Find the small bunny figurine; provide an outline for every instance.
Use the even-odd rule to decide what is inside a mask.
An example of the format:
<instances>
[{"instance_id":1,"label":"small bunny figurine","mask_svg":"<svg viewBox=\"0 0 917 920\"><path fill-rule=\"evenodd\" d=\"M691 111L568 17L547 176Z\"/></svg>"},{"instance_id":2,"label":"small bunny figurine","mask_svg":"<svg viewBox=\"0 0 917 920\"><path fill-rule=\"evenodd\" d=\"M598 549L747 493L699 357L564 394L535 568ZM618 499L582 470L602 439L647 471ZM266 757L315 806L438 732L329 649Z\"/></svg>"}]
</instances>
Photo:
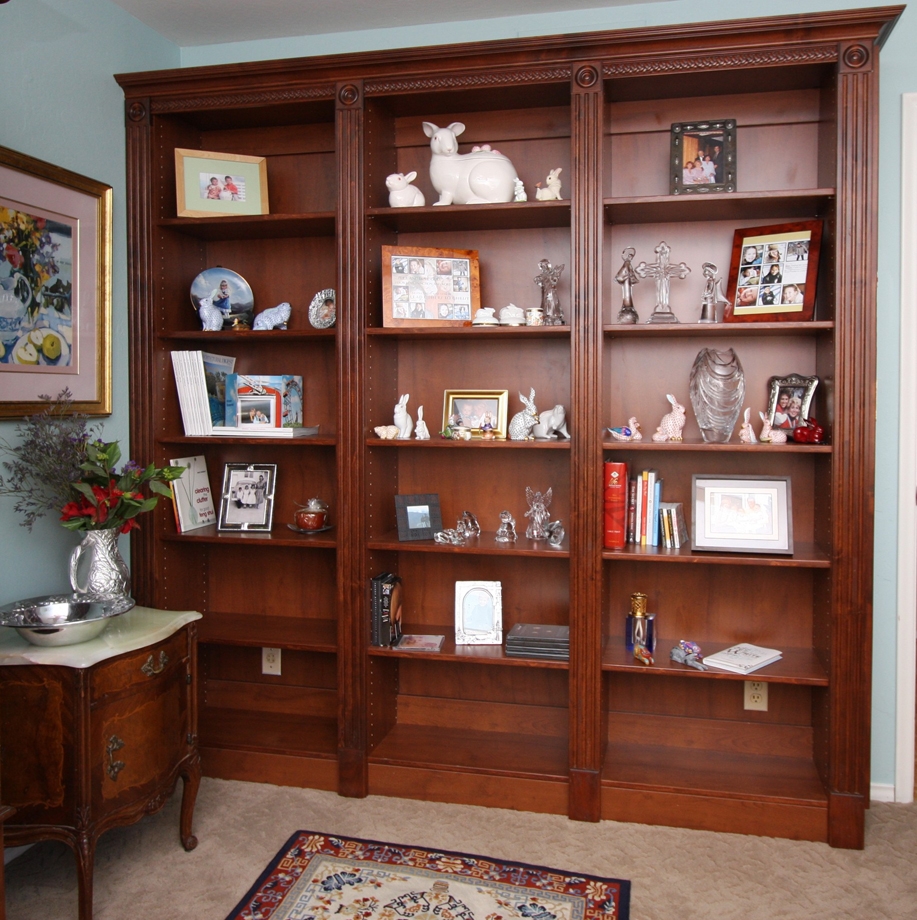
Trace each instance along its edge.
<instances>
[{"instance_id":1,"label":"small bunny figurine","mask_svg":"<svg viewBox=\"0 0 917 920\"><path fill-rule=\"evenodd\" d=\"M399 432L397 438L400 440L410 439L413 428L413 421L407 410L407 405L409 398L409 394L405 394L400 397L398 404L394 408L394 425L397 426Z\"/></svg>"},{"instance_id":2,"label":"small bunny figurine","mask_svg":"<svg viewBox=\"0 0 917 920\"><path fill-rule=\"evenodd\" d=\"M425 203L425 198L421 190L409 184L418 176L415 170L407 174L397 173L389 175L386 179L386 186L389 190L389 205L394 208L409 207L423 207Z\"/></svg>"},{"instance_id":3,"label":"small bunny figurine","mask_svg":"<svg viewBox=\"0 0 917 920\"><path fill-rule=\"evenodd\" d=\"M202 324L202 331L220 331L223 327L223 315L219 308L213 306L212 299L208 297L200 298L198 311Z\"/></svg>"},{"instance_id":4,"label":"small bunny figurine","mask_svg":"<svg viewBox=\"0 0 917 920\"><path fill-rule=\"evenodd\" d=\"M685 409L671 394L667 394L667 398L673 409L663 417L652 438L653 442L682 441L682 433L685 423Z\"/></svg>"},{"instance_id":5,"label":"small bunny figurine","mask_svg":"<svg viewBox=\"0 0 917 920\"><path fill-rule=\"evenodd\" d=\"M529 399L520 392L519 396L524 406L523 410L512 417L509 426L509 436L512 441L528 440L532 438L532 431L538 421L538 414L535 404L535 390L531 387Z\"/></svg>"},{"instance_id":6,"label":"small bunny figurine","mask_svg":"<svg viewBox=\"0 0 917 920\"><path fill-rule=\"evenodd\" d=\"M418 440L426 440L430 439L430 434L426 423L423 418L423 407L422 405L418 407L414 438Z\"/></svg>"},{"instance_id":7,"label":"small bunny figurine","mask_svg":"<svg viewBox=\"0 0 917 920\"><path fill-rule=\"evenodd\" d=\"M750 418L751 408L744 409L744 420L739 433L739 439L741 443L752 444L757 442L757 438L751 424Z\"/></svg>"},{"instance_id":8,"label":"small bunny figurine","mask_svg":"<svg viewBox=\"0 0 917 920\"><path fill-rule=\"evenodd\" d=\"M546 180L546 187L542 188L540 183L536 183L536 199L541 201L550 200L561 200L561 181L559 177L563 169L559 167L550 171Z\"/></svg>"},{"instance_id":9,"label":"small bunny figurine","mask_svg":"<svg viewBox=\"0 0 917 920\"><path fill-rule=\"evenodd\" d=\"M772 424L763 412L758 412L762 422L762 426L759 438L762 443L779 444L787 444L787 436L786 432L781 430L772 428Z\"/></svg>"}]
</instances>

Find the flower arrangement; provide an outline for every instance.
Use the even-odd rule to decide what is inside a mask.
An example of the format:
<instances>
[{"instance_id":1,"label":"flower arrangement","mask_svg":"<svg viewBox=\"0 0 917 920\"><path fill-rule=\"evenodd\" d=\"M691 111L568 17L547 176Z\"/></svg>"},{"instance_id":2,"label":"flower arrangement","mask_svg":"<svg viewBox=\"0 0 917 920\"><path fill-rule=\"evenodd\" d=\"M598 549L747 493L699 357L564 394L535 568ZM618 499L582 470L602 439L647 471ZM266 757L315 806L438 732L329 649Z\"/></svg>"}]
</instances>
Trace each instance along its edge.
<instances>
[{"instance_id":1,"label":"flower arrangement","mask_svg":"<svg viewBox=\"0 0 917 920\"><path fill-rule=\"evenodd\" d=\"M70 412L73 397L66 389L54 400L41 396L49 405L44 411L28 418L16 430L21 440L15 447L0 441L0 447L14 459L2 464L8 475L0 478L0 494L16 495L14 510L23 516L22 525L31 530L36 520L50 511L60 511L62 526L73 531L118 529L122 534L138 527L137 516L154 508L158 502L158 495L171 496L168 485L182 474L184 467L144 467L130 460L117 470L121 452L117 441L105 442L95 437L95 430L88 428L86 417Z\"/></svg>"}]
</instances>

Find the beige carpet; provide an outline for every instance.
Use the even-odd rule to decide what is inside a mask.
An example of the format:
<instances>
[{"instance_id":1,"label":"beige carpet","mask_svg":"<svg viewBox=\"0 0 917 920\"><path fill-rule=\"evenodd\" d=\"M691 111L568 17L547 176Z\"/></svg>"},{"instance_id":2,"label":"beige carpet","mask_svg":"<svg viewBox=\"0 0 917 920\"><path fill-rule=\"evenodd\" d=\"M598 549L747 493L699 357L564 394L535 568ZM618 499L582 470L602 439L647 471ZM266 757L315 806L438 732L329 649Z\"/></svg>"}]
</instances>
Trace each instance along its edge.
<instances>
[{"instance_id":1,"label":"beige carpet","mask_svg":"<svg viewBox=\"0 0 917 920\"><path fill-rule=\"evenodd\" d=\"M112 830L101 838L96 855L95 920L223 920L293 830L308 829L465 852L632 880L632 920L864 920L917 918L917 806L875 805L868 814L865 852L834 850L827 845L606 822L596 825L573 822L563 817L373 797L358 801L316 791L203 779L193 826L200 842L196 851L185 853L178 842L178 793L162 812L131 827ZM71 853L61 844L46 842L32 848L6 866L8 920L73 920L77 919L75 867Z\"/></svg>"}]
</instances>

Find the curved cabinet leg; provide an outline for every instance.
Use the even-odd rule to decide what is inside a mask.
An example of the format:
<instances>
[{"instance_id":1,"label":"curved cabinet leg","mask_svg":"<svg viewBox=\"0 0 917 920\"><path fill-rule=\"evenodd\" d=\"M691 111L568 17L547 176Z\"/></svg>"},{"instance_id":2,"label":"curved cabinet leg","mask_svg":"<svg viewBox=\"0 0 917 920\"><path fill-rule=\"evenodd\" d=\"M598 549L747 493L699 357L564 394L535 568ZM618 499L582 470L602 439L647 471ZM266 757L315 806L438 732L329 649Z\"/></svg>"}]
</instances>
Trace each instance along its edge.
<instances>
[{"instance_id":1,"label":"curved cabinet leg","mask_svg":"<svg viewBox=\"0 0 917 920\"><path fill-rule=\"evenodd\" d=\"M93 884L95 839L88 834L82 833L76 836L73 847L77 862L79 915L79 920L92 920L93 914Z\"/></svg>"},{"instance_id":2,"label":"curved cabinet leg","mask_svg":"<svg viewBox=\"0 0 917 920\"><path fill-rule=\"evenodd\" d=\"M186 851L192 850L198 845L198 840L192 833L193 813L201 777L201 762L198 755L188 762L186 768L181 774L183 781L183 789L180 818L180 836L182 844Z\"/></svg>"}]
</instances>

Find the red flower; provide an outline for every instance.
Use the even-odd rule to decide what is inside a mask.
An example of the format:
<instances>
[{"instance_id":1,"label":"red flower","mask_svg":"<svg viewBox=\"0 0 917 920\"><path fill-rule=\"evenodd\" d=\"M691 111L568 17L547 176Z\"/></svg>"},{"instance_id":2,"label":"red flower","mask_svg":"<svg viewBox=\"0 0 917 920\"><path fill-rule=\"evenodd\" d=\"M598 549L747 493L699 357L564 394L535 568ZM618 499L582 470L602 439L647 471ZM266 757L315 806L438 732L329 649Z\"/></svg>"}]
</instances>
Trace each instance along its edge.
<instances>
[{"instance_id":1,"label":"red flower","mask_svg":"<svg viewBox=\"0 0 917 920\"><path fill-rule=\"evenodd\" d=\"M129 532L134 529L139 529L139 524L135 518L130 518L132 519L127 520L120 530L120 534L125 534Z\"/></svg>"}]
</instances>

